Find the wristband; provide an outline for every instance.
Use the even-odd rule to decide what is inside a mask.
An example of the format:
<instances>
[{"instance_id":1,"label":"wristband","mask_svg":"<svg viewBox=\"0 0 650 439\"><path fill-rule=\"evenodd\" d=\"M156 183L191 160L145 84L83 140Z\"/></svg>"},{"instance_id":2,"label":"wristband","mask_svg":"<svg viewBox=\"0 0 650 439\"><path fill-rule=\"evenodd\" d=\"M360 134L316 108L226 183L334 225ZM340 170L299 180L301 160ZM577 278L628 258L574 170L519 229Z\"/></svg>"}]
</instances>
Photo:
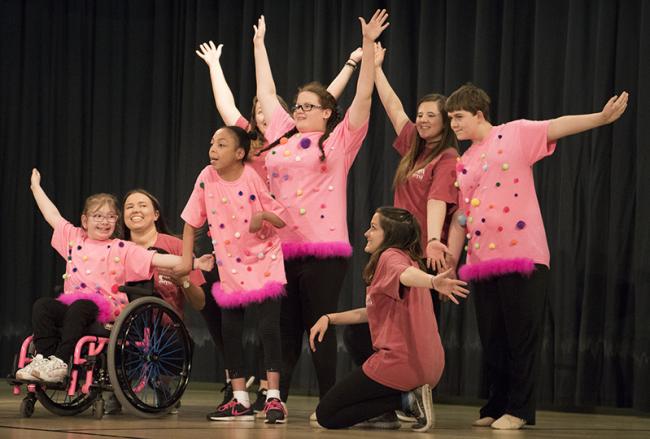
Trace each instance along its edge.
<instances>
[{"instance_id":1,"label":"wristband","mask_svg":"<svg viewBox=\"0 0 650 439\"><path fill-rule=\"evenodd\" d=\"M439 241L439 239L435 237L433 237L429 239L427 243L428 244L432 242L433 241Z\"/></svg>"},{"instance_id":2,"label":"wristband","mask_svg":"<svg viewBox=\"0 0 650 439\"><path fill-rule=\"evenodd\" d=\"M434 289L435 289L434 285L434 281L435 277L434 275L431 275L431 288Z\"/></svg>"},{"instance_id":3,"label":"wristband","mask_svg":"<svg viewBox=\"0 0 650 439\"><path fill-rule=\"evenodd\" d=\"M327 314L325 314L325 318L326 317L328 321L328 325L332 324L331 323L331 319L329 315Z\"/></svg>"},{"instance_id":4,"label":"wristband","mask_svg":"<svg viewBox=\"0 0 650 439\"><path fill-rule=\"evenodd\" d=\"M356 70L358 66L359 65L353 62L355 61L349 60L345 63L345 65L350 67L354 70Z\"/></svg>"}]
</instances>

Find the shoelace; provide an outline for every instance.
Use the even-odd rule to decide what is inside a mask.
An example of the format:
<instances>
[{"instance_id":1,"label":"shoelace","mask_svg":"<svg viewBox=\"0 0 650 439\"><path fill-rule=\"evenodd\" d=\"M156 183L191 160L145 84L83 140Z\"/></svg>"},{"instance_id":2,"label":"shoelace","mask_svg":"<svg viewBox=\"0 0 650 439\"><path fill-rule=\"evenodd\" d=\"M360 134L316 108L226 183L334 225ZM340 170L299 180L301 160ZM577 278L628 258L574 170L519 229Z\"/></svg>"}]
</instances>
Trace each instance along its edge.
<instances>
[{"instance_id":1,"label":"shoelace","mask_svg":"<svg viewBox=\"0 0 650 439\"><path fill-rule=\"evenodd\" d=\"M67 370L67 365L61 360L57 358L53 359L50 359L45 366L45 370L50 371L56 369L61 369L66 368Z\"/></svg>"},{"instance_id":2,"label":"shoelace","mask_svg":"<svg viewBox=\"0 0 650 439\"><path fill-rule=\"evenodd\" d=\"M229 402L217 408L217 411L223 412L234 407L238 404L238 401L234 399Z\"/></svg>"},{"instance_id":3,"label":"shoelace","mask_svg":"<svg viewBox=\"0 0 650 439\"><path fill-rule=\"evenodd\" d=\"M285 410L285 409L281 402L281 401L278 400L274 398L272 399L267 401L265 406L264 411L265 412L272 409L278 409L282 411L284 414Z\"/></svg>"}]
</instances>

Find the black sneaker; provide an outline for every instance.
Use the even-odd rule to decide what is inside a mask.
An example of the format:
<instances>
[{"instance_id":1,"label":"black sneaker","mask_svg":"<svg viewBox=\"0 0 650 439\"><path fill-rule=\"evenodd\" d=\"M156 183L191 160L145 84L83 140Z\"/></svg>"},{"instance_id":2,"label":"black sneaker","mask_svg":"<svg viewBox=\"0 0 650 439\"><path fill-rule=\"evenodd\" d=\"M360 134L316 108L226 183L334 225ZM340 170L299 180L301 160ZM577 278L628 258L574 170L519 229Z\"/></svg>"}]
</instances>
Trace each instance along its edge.
<instances>
[{"instance_id":1,"label":"black sneaker","mask_svg":"<svg viewBox=\"0 0 650 439\"><path fill-rule=\"evenodd\" d=\"M251 407L246 407L241 404L234 398L230 402L221 405L217 407L216 411L208 414L206 419L214 421L254 421L254 415Z\"/></svg>"},{"instance_id":2,"label":"black sneaker","mask_svg":"<svg viewBox=\"0 0 650 439\"><path fill-rule=\"evenodd\" d=\"M280 399L276 398L271 398L266 401L265 406L263 410L266 418L265 423L272 424L282 424L286 423L288 413L285 406Z\"/></svg>"},{"instance_id":3,"label":"black sneaker","mask_svg":"<svg viewBox=\"0 0 650 439\"><path fill-rule=\"evenodd\" d=\"M256 414L256 417L263 417L265 416L263 412L266 404L267 389L261 388L257 391L257 396L255 401L252 405L253 410Z\"/></svg>"},{"instance_id":4,"label":"black sneaker","mask_svg":"<svg viewBox=\"0 0 650 439\"><path fill-rule=\"evenodd\" d=\"M427 431L435 425L435 417L433 409L432 396L430 385L426 384L417 388L410 393L414 396L414 401L410 409L411 412L415 415L417 422L411 426L412 431L423 432Z\"/></svg>"},{"instance_id":5,"label":"black sneaker","mask_svg":"<svg viewBox=\"0 0 650 439\"><path fill-rule=\"evenodd\" d=\"M109 397L105 400L104 411L104 415L113 415L118 414L122 412L122 407L119 401L113 392L111 392Z\"/></svg>"},{"instance_id":6,"label":"black sneaker","mask_svg":"<svg viewBox=\"0 0 650 439\"><path fill-rule=\"evenodd\" d=\"M399 429L401 425L395 412L391 411L376 417L360 423L355 426L362 428L385 429Z\"/></svg>"},{"instance_id":7,"label":"black sneaker","mask_svg":"<svg viewBox=\"0 0 650 439\"><path fill-rule=\"evenodd\" d=\"M227 382L221 390L221 391L224 395L222 403L218 406L222 406L226 404L231 401L234 397L233 388L231 383Z\"/></svg>"}]
</instances>

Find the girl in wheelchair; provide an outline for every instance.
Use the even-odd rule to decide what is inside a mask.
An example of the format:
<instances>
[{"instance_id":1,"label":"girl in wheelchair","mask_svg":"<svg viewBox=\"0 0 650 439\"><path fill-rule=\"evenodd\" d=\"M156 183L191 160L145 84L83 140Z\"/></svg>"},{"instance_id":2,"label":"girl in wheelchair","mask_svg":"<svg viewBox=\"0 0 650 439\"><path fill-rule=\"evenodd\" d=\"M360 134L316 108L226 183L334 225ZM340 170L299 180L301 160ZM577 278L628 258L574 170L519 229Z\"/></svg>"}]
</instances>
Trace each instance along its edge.
<instances>
[{"instance_id":1,"label":"girl in wheelchair","mask_svg":"<svg viewBox=\"0 0 650 439\"><path fill-rule=\"evenodd\" d=\"M118 286L129 282L150 279L154 267L173 268L183 262L180 256L157 254L128 241L118 240L120 211L117 200L113 195L101 193L87 197L81 216L81 227L76 227L62 217L57 208L48 197L40 185L41 175L35 168L31 176L31 189L36 202L45 219L53 229L52 246L66 261L62 294L56 298L44 297L35 302L32 315L33 339L37 354L30 363L16 372L16 379L25 381L62 382L68 373L67 362L73 354L75 344L95 321L106 324L114 321L128 302L127 296L118 290ZM212 258L202 258L198 268L211 269Z\"/></svg>"}]
</instances>

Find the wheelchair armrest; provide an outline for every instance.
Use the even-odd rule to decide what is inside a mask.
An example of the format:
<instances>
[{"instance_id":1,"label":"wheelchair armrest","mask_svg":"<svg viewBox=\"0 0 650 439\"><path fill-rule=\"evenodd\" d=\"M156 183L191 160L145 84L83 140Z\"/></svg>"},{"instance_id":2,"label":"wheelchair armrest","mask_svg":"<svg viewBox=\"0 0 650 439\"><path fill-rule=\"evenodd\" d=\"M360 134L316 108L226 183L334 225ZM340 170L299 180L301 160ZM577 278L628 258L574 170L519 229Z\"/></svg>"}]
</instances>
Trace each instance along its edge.
<instances>
[{"instance_id":1,"label":"wheelchair armrest","mask_svg":"<svg viewBox=\"0 0 650 439\"><path fill-rule=\"evenodd\" d=\"M137 286L123 285L118 287L118 290L127 294L130 303L131 302L139 298L143 297L156 296L152 289L139 287Z\"/></svg>"}]
</instances>

